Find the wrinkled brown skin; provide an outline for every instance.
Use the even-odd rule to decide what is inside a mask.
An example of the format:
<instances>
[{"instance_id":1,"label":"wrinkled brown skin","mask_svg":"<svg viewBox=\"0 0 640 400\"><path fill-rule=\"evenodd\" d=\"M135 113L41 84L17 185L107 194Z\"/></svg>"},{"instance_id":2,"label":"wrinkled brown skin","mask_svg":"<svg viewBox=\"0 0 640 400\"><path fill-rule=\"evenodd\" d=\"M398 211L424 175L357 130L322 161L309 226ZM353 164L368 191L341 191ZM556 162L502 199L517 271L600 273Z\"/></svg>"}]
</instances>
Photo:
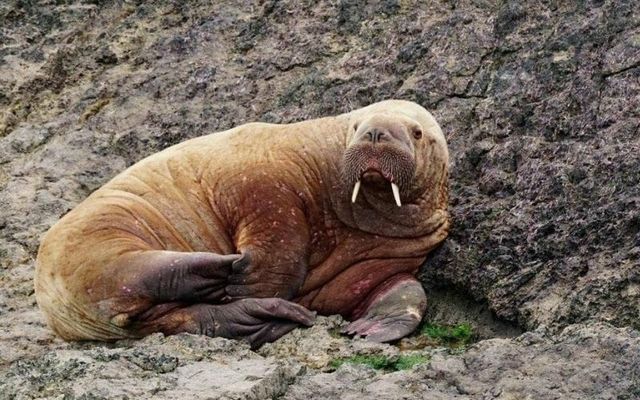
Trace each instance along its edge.
<instances>
[{"instance_id":1,"label":"wrinkled brown skin","mask_svg":"<svg viewBox=\"0 0 640 400\"><path fill-rule=\"evenodd\" d=\"M251 123L226 131L189 140L140 161L97 190L51 228L42 241L37 260L36 297L51 327L66 340L110 340L140 336L159 331L168 334L187 332L249 340L254 347L277 338L299 325L311 325L316 312L325 315L338 313L353 321L345 331L379 341L395 340L415 330L426 308L426 298L419 282L413 277L428 253L446 237L448 231L447 196L447 146L441 130L429 112L412 102L389 100L342 115L284 125ZM388 179L398 182L403 206L395 205ZM352 186L359 177L363 180L357 202L351 203ZM376 144L371 141L371 132L387 132ZM371 160L374 169L361 175ZM378 165L385 154L392 157Z\"/></svg>"}]
</instances>

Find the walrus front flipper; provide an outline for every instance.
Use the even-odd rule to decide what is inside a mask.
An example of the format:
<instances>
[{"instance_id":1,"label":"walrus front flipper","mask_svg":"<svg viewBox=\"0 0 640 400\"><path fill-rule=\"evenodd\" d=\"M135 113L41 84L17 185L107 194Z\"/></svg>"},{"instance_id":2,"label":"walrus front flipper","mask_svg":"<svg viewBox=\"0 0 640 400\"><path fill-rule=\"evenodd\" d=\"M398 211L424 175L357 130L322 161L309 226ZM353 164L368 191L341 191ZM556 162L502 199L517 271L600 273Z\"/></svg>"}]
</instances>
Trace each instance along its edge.
<instances>
[{"instance_id":1,"label":"walrus front flipper","mask_svg":"<svg viewBox=\"0 0 640 400\"><path fill-rule=\"evenodd\" d=\"M399 339L413 332L421 322L426 306L426 297L423 287L411 274L399 274L389 279L377 287L354 312L355 320L344 329L343 333L365 336L369 340L377 342L386 342Z\"/></svg>"},{"instance_id":2,"label":"walrus front flipper","mask_svg":"<svg viewBox=\"0 0 640 400\"><path fill-rule=\"evenodd\" d=\"M141 319L134 324L140 333L147 334L155 332L162 332L169 335L184 332L244 340L248 341L253 349L260 347L264 343L275 341L299 325L309 326L313 324L316 314L297 304L278 298L264 298L262 299L243 299L227 304L220 305L198 304L173 310L160 316L155 316L151 319Z\"/></svg>"}]
</instances>

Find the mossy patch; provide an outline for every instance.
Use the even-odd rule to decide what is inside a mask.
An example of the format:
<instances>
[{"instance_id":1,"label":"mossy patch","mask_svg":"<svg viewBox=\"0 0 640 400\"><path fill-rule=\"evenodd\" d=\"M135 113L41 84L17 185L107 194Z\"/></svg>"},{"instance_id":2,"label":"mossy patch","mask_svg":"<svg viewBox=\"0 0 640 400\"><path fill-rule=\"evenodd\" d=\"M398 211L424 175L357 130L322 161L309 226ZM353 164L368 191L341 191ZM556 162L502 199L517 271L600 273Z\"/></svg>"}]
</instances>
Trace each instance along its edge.
<instances>
[{"instance_id":1,"label":"mossy patch","mask_svg":"<svg viewBox=\"0 0 640 400\"><path fill-rule=\"evenodd\" d=\"M401 370L412 369L414 366L427 363L430 361L430 357L424 355L416 354L411 355L405 355L399 356L397 360L394 362L393 366L394 370L400 371Z\"/></svg>"},{"instance_id":2,"label":"mossy patch","mask_svg":"<svg viewBox=\"0 0 640 400\"><path fill-rule=\"evenodd\" d=\"M421 334L426 336L442 345L454 348L463 347L471 343L474 339L473 327L470 324L466 323L450 326L446 325L441 325L426 323L420 329Z\"/></svg>"},{"instance_id":3,"label":"mossy patch","mask_svg":"<svg viewBox=\"0 0 640 400\"><path fill-rule=\"evenodd\" d=\"M389 356L377 355L357 355L349 357L340 358L332 360L328 366L332 369L337 369L342 365L346 363L366 365L374 369L389 371L397 371L410 369L417 365L429 362L430 358L427 356L419 354Z\"/></svg>"}]
</instances>

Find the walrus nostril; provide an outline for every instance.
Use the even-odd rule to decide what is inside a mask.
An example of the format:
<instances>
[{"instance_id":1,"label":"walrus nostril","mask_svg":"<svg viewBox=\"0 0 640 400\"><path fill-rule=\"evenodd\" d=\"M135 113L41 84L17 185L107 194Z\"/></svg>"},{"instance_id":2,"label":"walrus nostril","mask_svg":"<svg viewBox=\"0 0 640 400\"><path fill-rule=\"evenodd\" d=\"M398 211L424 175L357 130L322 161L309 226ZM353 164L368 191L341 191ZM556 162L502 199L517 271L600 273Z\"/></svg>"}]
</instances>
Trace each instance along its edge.
<instances>
[{"instance_id":1,"label":"walrus nostril","mask_svg":"<svg viewBox=\"0 0 640 400\"><path fill-rule=\"evenodd\" d=\"M374 134L374 132L372 131L367 131L364 136L365 139L369 139L368 140L373 142Z\"/></svg>"},{"instance_id":2,"label":"walrus nostril","mask_svg":"<svg viewBox=\"0 0 640 400\"><path fill-rule=\"evenodd\" d=\"M367 131L363 137L367 139L373 143L375 143L381 141L384 136L386 135L385 132L377 129L373 129L368 131Z\"/></svg>"}]
</instances>

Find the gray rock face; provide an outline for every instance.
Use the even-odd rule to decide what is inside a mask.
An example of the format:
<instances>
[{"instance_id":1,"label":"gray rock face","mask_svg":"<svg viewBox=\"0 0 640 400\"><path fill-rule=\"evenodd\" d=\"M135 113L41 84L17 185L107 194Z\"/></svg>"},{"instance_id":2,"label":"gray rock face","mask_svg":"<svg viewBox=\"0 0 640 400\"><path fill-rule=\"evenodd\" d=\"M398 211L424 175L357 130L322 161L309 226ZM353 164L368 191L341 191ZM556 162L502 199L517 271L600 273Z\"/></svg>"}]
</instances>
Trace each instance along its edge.
<instances>
[{"instance_id":1,"label":"gray rock face","mask_svg":"<svg viewBox=\"0 0 640 400\"><path fill-rule=\"evenodd\" d=\"M55 1L26 2L11 0L0 3L0 332L0 397L169 398L363 398L603 398L632 399L640 396L638 355L640 320L640 54L640 15L635 1L587 1L558 3L477 1L433 2L383 0L366 3L351 1L191 1ZM438 322L470 321L484 340L460 355L440 350L421 350L432 361L413 370L387 373L345 364L334 372L326 372L330 359L357 354L399 354L396 346L376 346L328 334L341 321L323 318L317 327L296 331L255 355L242 345L218 339L154 336L140 342L111 345L62 343L48 330L34 302L32 278L39 238L57 219L115 174L142 158L179 141L251 121L288 122L339 113L389 97L418 101L433 112L448 138L451 154L451 209L454 225L449 239L426 263L421 276L431 300L429 319Z\"/></svg>"},{"instance_id":2,"label":"gray rock face","mask_svg":"<svg viewBox=\"0 0 640 400\"><path fill-rule=\"evenodd\" d=\"M288 399L317 399L332 398L353 399L370 398L393 399L526 399L615 399L619 398L632 399L640 395L640 334L630 329L621 329L601 324L589 326L575 325L566 329L558 335L550 336L543 328L527 333L515 339L496 339L486 340L471 347L464 354L451 355L441 351L432 351L430 363L417 366L412 370L383 374L362 366L345 365L333 373L302 376L291 386L283 398Z\"/></svg>"},{"instance_id":3,"label":"gray rock face","mask_svg":"<svg viewBox=\"0 0 640 400\"><path fill-rule=\"evenodd\" d=\"M383 373L362 365L345 363L333 372L328 366L330 359L357 354L394 356L400 353L398 347L331 335L330 331L342 323L341 319L320 317L315 327L305 330L297 330L275 343L266 345L258 354L250 351L248 345L224 339L183 334L166 338L159 334L137 341L124 341L111 345L93 343L83 344L66 344L38 358L24 358L13 363L0 373L0 392L4 398L106 398L175 399L182 398L205 399L354 399L369 398L392 399L520 399L524 398L547 399L633 399L640 395L640 333L630 328L616 328L606 324L574 325L556 335L543 328L523 334L515 339L491 339L480 342L459 354L443 349L418 350L411 353L431 358L429 362L420 364L409 370Z\"/></svg>"},{"instance_id":4,"label":"gray rock face","mask_svg":"<svg viewBox=\"0 0 640 400\"><path fill-rule=\"evenodd\" d=\"M233 399L264 399L279 396L286 390L288 383L297 373L296 367L289 367L272 359L265 359L250 351L247 345L223 339L189 335L182 335L166 338L158 334L133 343L120 343L113 347L96 344L85 346L71 346L48 354L41 358L28 360L20 360L12 364L4 374L0 392L9 398L54 397L63 395L67 398L181 398L204 399L216 398Z\"/></svg>"}]
</instances>

